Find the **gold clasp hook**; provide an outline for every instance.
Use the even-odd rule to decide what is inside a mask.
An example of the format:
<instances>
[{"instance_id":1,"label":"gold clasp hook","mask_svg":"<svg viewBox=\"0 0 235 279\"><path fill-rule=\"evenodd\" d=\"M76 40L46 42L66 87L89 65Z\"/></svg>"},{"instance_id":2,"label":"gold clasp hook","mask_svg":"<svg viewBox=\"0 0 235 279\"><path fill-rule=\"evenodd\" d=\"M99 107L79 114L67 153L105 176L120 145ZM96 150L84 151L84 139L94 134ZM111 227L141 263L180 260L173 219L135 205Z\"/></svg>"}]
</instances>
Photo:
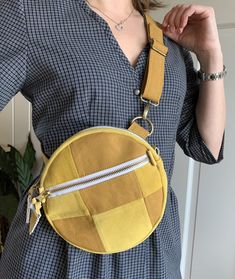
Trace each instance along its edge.
<instances>
[{"instance_id":1,"label":"gold clasp hook","mask_svg":"<svg viewBox=\"0 0 235 279\"><path fill-rule=\"evenodd\" d=\"M143 119L146 119L149 111L150 109L150 103L147 103L145 106L143 114Z\"/></svg>"}]
</instances>

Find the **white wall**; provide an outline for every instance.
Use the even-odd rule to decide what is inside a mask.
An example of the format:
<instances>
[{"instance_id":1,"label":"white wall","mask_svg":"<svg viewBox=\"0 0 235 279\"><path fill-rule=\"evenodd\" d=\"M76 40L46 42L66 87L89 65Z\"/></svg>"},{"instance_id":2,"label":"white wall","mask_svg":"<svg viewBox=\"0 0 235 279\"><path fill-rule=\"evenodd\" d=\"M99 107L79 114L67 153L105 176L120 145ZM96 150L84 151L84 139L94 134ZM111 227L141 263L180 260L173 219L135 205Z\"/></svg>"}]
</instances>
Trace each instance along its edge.
<instances>
[{"instance_id":1,"label":"white wall","mask_svg":"<svg viewBox=\"0 0 235 279\"><path fill-rule=\"evenodd\" d=\"M31 134L31 138L33 142L34 147L36 150L37 163L35 165L33 172L35 177L37 175L40 169L42 162L41 155L41 151L40 144L35 135L32 127L31 118L31 104L24 98L20 92L9 102L9 103L0 114L0 144L4 146L5 145L10 144L14 146L22 152L24 151L26 145L27 139L29 133Z\"/></svg>"},{"instance_id":2,"label":"white wall","mask_svg":"<svg viewBox=\"0 0 235 279\"><path fill-rule=\"evenodd\" d=\"M224 53L225 64L228 66L229 74L226 80L226 92L228 116L226 129L225 152L225 159L218 165L211 167L206 165L202 165L200 177L199 190L198 206L195 231L194 253L192 268L192 279L202 278L203 279L218 279L222 278L231 279L235 279L235 189L233 159L235 155L235 132L234 128L235 112L234 108L235 102L235 88L234 84L235 70L235 57L234 53L235 45L235 28L228 29L220 30L220 36Z\"/></svg>"}]
</instances>

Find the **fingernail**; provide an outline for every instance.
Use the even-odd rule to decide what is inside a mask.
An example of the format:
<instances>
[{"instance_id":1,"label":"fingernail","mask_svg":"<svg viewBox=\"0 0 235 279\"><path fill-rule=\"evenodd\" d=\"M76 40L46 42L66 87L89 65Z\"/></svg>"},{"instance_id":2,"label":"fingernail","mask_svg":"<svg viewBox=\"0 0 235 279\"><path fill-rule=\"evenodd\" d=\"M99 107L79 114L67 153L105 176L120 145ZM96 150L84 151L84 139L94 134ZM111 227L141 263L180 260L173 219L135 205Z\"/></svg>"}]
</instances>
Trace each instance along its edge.
<instances>
[{"instance_id":1,"label":"fingernail","mask_svg":"<svg viewBox=\"0 0 235 279\"><path fill-rule=\"evenodd\" d=\"M167 25L167 31L171 32L171 28L170 25Z\"/></svg>"},{"instance_id":2,"label":"fingernail","mask_svg":"<svg viewBox=\"0 0 235 279\"><path fill-rule=\"evenodd\" d=\"M183 28L178 28L177 31L180 35L181 34L183 30Z\"/></svg>"}]
</instances>

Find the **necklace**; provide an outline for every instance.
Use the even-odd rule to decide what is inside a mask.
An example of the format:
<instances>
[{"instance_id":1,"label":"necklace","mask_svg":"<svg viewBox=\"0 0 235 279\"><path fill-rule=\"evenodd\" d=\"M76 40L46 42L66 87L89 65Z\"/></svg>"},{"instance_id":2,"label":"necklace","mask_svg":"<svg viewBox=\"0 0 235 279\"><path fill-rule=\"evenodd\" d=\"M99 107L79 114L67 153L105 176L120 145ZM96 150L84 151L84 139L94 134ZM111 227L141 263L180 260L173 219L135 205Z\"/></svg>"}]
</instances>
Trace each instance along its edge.
<instances>
[{"instance_id":1,"label":"necklace","mask_svg":"<svg viewBox=\"0 0 235 279\"><path fill-rule=\"evenodd\" d=\"M90 4L89 1L86 2L92 7L98 10L104 15L111 20L111 21L115 23L115 28L119 31L123 30L123 25L131 15L133 13L134 9L133 7L133 9L129 15L124 19L119 22L117 22L111 18L103 12L98 8Z\"/></svg>"}]
</instances>

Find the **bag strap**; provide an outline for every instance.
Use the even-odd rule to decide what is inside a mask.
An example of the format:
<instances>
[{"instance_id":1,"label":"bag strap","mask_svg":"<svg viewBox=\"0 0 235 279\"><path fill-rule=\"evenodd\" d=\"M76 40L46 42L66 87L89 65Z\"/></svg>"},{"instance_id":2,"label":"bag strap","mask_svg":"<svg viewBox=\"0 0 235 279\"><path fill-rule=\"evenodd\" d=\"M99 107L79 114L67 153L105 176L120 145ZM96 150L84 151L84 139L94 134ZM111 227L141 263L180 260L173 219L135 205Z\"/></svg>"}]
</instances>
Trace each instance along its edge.
<instances>
[{"instance_id":1,"label":"bag strap","mask_svg":"<svg viewBox=\"0 0 235 279\"><path fill-rule=\"evenodd\" d=\"M145 139L153 133L154 127L152 122L147 116L151 105L158 106L162 94L164 83L164 74L165 58L169 49L164 45L163 38L163 33L160 24L154 21L150 15L143 13L147 31L148 40L151 46L147 60L146 65L145 71L141 87L140 97L142 101L146 103L143 114L142 116L138 116L133 119L128 129L138 135ZM141 119L147 121L150 130L148 130L143 127L135 121Z\"/></svg>"},{"instance_id":2,"label":"bag strap","mask_svg":"<svg viewBox=\"0 0 235 279\"><path fill-rule=\"evenodd\" d=\"M163 33L159 23L155 22L151 16L146 13L143 14L145 21L147 32L148 40L151 46L148 57L144 76L141 88L141 97L143 101L149 101L155 104L159 104L160 98L162 94L164 82L164 74L165 58L169 49L164 45L163 38Z\"/></svg>"}]
</instances>

